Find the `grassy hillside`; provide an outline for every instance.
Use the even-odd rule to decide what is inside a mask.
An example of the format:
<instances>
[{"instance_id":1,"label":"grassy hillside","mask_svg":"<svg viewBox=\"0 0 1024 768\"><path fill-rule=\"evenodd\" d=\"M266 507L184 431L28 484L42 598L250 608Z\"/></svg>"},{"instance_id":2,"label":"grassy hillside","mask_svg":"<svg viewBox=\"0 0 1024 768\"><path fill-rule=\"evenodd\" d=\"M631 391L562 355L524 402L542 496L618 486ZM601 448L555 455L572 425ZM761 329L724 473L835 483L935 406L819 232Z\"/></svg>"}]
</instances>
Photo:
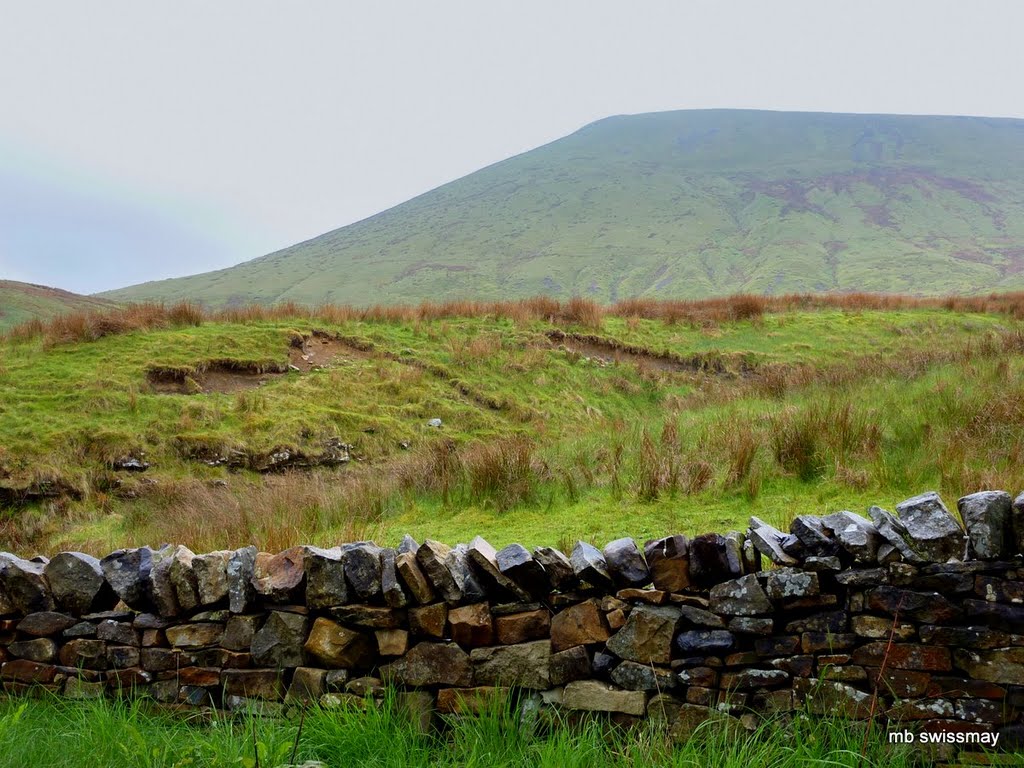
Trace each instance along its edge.
<instances>
[{"instance_id":1,"label":"grassy hillside","mask_svg":"<svg viewBox=\"0 0 1024 768\"><path fill-rule=\"evenodd\" d=\"M23 329L0 346L0 549L49 550L70 546L99 552L130 543L178 541L200 551L252 541L269 549L366 537L395 542L403 532L455 542L481 533L499 545L515 540L530 544L742 528L751 513L785 525L793 514L891 504L931 487L953 501L960 493L991 487L1024 488L1024 328L1021 297L995 301L924 302L857 296L766 300L747 297L688 305L635 302L606 310L588 301L457 305L303 312L291 307L202 315L194 306L126 308L98 316L62 317L43 329Z\"/></svg>"},{"instance_id":2,"label":"grassy hillside","mask_svg":"<svg viewBox=\"0 0 1024 768\"><path fill-rule=\"evenodd\" d=\"M82 296L54 288L12 281L0 280L0 332L34 319L46 320L65 312L76 312L105 309L113 306L113 302L93 297Z\"/></svg>"},{"instance_id":3,"label":"grassy hillside","mask_svg":"<svg viewBox=\"0 0 1024 768\"><path fill-rule=\"evenodd\" d=\"M232 268L186 278L143 284L105 294L115 299L196 300L212 306L291 300L308 304L335 302L365 304L458 298L501 299L544 294L559 297L586 296L605 302L630 297L703 297L737 292L868 291L923 294L968 293L1024 288L1024 121L986 118L824 114L715 110L659 113L606 118L560 140L476 172L366 220Z\"/></svg>"}]
</instances>

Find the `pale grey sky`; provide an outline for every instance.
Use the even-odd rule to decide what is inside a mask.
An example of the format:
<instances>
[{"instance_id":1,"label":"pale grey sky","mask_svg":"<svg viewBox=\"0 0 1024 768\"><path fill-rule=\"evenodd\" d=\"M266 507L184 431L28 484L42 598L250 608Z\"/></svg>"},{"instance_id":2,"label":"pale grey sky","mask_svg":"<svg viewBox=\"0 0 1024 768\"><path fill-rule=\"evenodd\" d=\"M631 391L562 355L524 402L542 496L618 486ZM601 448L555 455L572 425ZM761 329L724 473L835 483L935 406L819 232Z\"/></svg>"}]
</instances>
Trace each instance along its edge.
<instances>
[{"instance_id":1,"label":"pale grey sky","mask_svg":"<svg viewBox=\"0 0 1024 768\"><path fill-rule=\"evenodd\" d=\"M0 276L89 292L235 264L365 217L461 175L549 141L607 115L676 109L722 107L831 111L966 114L1024 117L1023 64L1024 3L1014 0L750 0L607 2L602 0L353 2L309 0L101 0L0 0Z\"/></svg>"}]
</instances>

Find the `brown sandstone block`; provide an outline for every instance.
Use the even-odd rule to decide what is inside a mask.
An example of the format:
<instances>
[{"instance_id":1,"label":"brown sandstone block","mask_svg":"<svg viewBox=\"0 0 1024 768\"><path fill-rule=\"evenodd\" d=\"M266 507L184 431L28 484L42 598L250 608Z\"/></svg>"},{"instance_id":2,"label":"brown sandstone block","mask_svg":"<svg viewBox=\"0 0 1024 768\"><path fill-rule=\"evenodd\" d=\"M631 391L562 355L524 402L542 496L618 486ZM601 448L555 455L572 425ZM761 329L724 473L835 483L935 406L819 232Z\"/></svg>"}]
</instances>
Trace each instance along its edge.
<instances>
[{"instance_id":1,"label":"brown sandstone block","mask_svg":"<svg viewBox=\"0 0 1024 768\"><path fill-rule=\"evenodd\" d=\"M502 616L498 616L495 620L496 639L499 644L511 645L549 637L551 620L549 611L544 608Z\"/></svg>"},{"instance_id":2,"label":"brown sandstone block","mask_svg":"<svg viewBox=\"0 0 1024 768\"><path fill-rule=\"evenodd\" d=\"M552 646L555 651L565 650L576 645L583 645L606 642L611 635L607 620L595 600L587 600L562 610L551 619L551 636Z\"/></svg>"},{"instance_id":3,"label":"brown sandstone block","mask_svg":"<svg viewBox=\"0 0 1024 768\"><path fill-rule=\"evenodd\" d=\"M436 603L429 605L409 609L409 626L412 634L419 637L440 638L444 637L448 614L448 606L444 603Z\"/></svg>"},{"instance_id":4,"label":"brown sandstone block","mask_svg":"<svg viewBox=\"0 0 1024 768\"><path fill-rule=\"evenodd\" d=\"M875 642L854 650L853 659L855 663L867 666L881 666L883 658L888 657L886 667L924 671L949 671L953 668L949 649L945 647L895 643L890 646L884 642Z\"/></svg>"},{"instance_id":5,"label":"brown sandstone block","mask_svg":"<svg viewBox=\"0 0 1024 768\"><path fill-rule=\"evenodd\" d=\"M494 630L488 603L482 602L450 609L448 613L448 621L453 641L466 648L472 648L490 645L494 639Z\"/></svg>"},{"instance_id":6,"label":"brown sandstone block","mask_svg":"<svg viewBox=\"0 0 1024 768\"><path fill-rule=\"evenodd\" d=\"M252 698L259 698L272 701L278 701L282 699L285 692L282 677L276 670L266 669L257 669L253 670L223 670L221 679L225 695Z\"/></svg>"}]
</instances>

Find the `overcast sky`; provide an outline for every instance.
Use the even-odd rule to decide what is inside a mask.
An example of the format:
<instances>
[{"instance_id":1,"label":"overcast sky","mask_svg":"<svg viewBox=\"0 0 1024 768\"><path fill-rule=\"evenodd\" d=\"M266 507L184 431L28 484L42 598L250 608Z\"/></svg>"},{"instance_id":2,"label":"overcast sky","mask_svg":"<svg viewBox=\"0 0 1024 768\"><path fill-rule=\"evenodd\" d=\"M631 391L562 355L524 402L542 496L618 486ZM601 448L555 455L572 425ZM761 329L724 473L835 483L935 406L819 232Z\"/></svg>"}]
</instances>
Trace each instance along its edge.
<instances>
[{"instance_id":1,"label":"overcast sky","mask_svg":"<svg viewBox=\"0 0 1024 768\"><path fill-rule=\"evenodd\" d=\"M1024 117L1023 64L1024 1L940 0L602 2L598 0L373 2L249 0L67 0L0 0L0 276L90 292L232 265L355 221L498 160L563 136L591 121L614 114L690 108L730 107L832 111L964 114Z\"/></svg>"}]
</instances>

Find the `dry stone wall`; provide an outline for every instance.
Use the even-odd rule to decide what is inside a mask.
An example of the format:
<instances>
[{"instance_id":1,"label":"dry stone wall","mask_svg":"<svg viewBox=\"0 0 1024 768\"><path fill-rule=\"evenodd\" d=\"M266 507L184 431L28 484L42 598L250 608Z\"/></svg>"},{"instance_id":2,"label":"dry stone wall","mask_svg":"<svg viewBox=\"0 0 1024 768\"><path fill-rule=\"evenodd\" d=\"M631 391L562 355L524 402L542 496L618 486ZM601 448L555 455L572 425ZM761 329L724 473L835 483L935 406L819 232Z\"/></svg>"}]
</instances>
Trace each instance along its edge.
<instances>
[{"instance_id":1,"label":"dry stone wall","mask_svg":"<svg viewBox=\"0 0 1024 768\"><path fill-rule=\"evenodd\" d=\"M569 553L514 544L497 551L482 538L451 548L439 542L404 539L396 549L361 541L332 548L298 547L272 555L252 547L198 555L181 546L119 550L100 560L75 551L29 560L0 553L0 680L8 694L47 689L75 698L132 694L175 705L239 708L257 701L273 706L315 701L329 707L361 702L395 685L403 702L422 717L470 711L510 689L525 708L607 713L618 722L656 716L681 739L710 716L752 727L758 717L802 710L860 718L875 717L926 731L1000 735L1000 746L1016 745L1024 732L1024 502L999 491L960 498L957 519L933 492L904 501L893 514L874 507L866 518L846 511L822 517L799 515L787 534L753 517L746 533L674 535L640 545L626 537L599 549L582 541Z\"/></svg>"}]
</instances>

